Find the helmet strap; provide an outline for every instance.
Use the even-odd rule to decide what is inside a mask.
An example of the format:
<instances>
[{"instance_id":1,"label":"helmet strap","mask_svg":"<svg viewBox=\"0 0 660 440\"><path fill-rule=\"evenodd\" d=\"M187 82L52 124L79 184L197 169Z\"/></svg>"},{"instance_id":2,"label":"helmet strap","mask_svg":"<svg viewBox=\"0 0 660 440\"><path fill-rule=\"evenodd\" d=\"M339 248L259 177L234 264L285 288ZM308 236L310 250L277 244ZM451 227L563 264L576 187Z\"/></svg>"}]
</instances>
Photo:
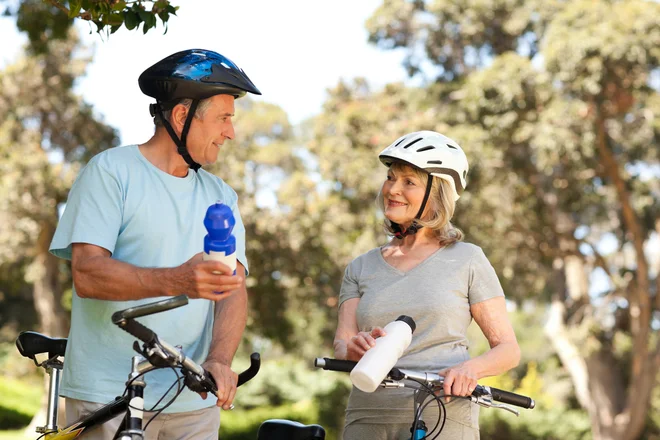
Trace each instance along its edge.
<instances>
[{"instance_id":1,"label":"helmet strap","mask_svg":"<svg viewBox=\"0 0 660 440\"><path fill-rule=\"evenodd\" d=\"M161 104L159 101L155 106L155 110L171 138L177 146L177 151L184 159L188 166L196 172L201 168L201 165L194 161L188 152L186 144L187 136L192 120L193 119L197 108L200 101L195 98L192 102L182 131L181 138L179 139L168 120L165 119L162 110Z\"/></svg>"},{"instance_id":2,"label":"helmet strap","mask_svg":"<svg viewBox=\"0 0 660 440\"><path fill-rule=\"evenodd\" d=\"M423 227L417 221L422 216L429 197L432 185L433 176L429 173L424 197L419 210L415 218L409 227L404 230L399 224L394 222L390 222L396 238L398 239L402 239L407 236L414 235L417 231Z\"/></svg>"}]
</instances>

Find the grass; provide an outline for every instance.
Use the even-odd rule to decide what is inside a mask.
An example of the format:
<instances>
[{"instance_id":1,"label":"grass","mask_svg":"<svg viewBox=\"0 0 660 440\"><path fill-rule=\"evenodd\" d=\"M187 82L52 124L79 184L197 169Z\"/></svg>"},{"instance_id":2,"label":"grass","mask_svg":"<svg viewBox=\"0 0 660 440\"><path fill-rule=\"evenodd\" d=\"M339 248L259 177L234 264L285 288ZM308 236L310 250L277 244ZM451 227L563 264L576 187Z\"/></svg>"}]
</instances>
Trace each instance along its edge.
<instances>
[{"instance_id":1,"label":"grass","mask_svg":"<svg viewBox=\"0 0 660 440\"><path fill-rule=\"evenodd\" d=\"M35 413L39 410L42 393L42 388L39 384L35 384L4 377L0 377L0 395L3 397L0 400L0 430L13 430L22 428L28 425ZM7 438L17 438L16 432L0 431L0 440Z\"/></svg>"}]
</instances>

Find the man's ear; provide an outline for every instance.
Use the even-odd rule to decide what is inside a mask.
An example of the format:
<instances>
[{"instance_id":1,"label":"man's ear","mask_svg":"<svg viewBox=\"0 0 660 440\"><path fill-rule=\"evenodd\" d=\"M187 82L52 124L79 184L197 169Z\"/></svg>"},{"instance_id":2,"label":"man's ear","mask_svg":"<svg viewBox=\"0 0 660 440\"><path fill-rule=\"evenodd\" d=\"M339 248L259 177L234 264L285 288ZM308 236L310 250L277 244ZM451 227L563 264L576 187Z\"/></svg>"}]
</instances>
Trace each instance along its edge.
<instances>
[{"instance_id":1,"label":"man's ear","mask_svg":"<svg viewBox=\"0 0 660 440\"><path fill-rule=\"evenodd\" d=\"M175 132L180 136L183 130L188 113L189 108L182 104L178 104L174 106L171 112L170 122Z\"/></svg>"}]
</instances>

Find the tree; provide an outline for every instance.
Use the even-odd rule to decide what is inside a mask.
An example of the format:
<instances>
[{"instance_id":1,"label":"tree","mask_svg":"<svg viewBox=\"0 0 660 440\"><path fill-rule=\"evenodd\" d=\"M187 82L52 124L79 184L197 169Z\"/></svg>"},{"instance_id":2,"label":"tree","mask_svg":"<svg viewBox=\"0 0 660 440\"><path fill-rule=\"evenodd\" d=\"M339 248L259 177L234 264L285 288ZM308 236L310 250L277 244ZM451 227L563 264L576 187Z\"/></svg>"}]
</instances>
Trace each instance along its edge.
<instances>
[{"instance_id":1,"label":"tree","mask_svg":"<svg viewBox=\"0 0 660 440\"><path fill-rule=\"evenodd\" d=\"M17 21L17 28L28 35L30 50L36 53L47 53L50 42L67 39L69 30L75 19L84 20L94 24L97 32L108 35L113 33L123 26L130 30L137 30L142 23L142 29L145 34L151 29L155 28L160 18L166 34L170 15L176 15L179 6L172 6L169 0L137 0L133 1L115 0L71 0L67 1L49 0L20 0L15 7L9 6L5 11L5 15L15 16Z\"/></svg>"},{"instance_id":2,"label":"tree","mask_svg":"<svg viewBox=\"0 0 660 440\"><path fill-rule=\"evenodd\" d=\"M63 310L61 302L67 270L61 270L67 266L48 252L58 219L58 210L65 201L70 187L81 166L93 154L118 143L115 131L97 119L91 107L72 91L73 81L83 73L88 61L72 56L77 47L76 40L72 38L52 44L51 51L46 54L23 58L0 73L0 112L3 116L0 125L0 152L2 156L0 184L0 215L3 219L0 235L1 248L0 261L1 265L24 264L26 281L33 285L33 296L41 330L52 336L65 336L68 332L68 314Z\"/></svg>"},{"instance_id":3,"label":"tree","mask_svg":"<svg viewBox=\"0 0 660 440\"><path fill-rule=\"evenodd\" d=\"M459 224L484 244L506 287L517 297L549 301L551 314L546 329L551 341L573 380L578 400L589 413L596 439L641 439L649 421L647 411L660 362L660 347L653 329L660 309L660 278L651 266L652 244L660 232L660 187L658 183L660 98L650 79L660 60L660 7L654 2L581 1L577 2L499 1L415 1L393 0L385 2L367 23L371 40L383 47L406 47L411 75L421 71L430 79L427 90L435 96L436 125L447 124L447 134L459 139L478 166L471 173L466 200L471 215L461 216ZM592 283L597 273L609 286L598 291ZM606 254L601 249L606 239L617 246Z\"/></svg>"}]
</instances>

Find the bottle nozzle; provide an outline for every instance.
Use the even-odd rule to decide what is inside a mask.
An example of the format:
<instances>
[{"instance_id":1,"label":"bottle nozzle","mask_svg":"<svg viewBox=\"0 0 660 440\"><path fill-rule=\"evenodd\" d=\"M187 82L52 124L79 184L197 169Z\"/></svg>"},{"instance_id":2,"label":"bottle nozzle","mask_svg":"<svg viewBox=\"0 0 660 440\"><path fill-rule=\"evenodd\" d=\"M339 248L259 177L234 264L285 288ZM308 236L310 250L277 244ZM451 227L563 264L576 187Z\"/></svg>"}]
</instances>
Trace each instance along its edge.
<instances>
[{"instance_id":1,"label":"bottle nozzle","mask_svg":"<svg viewBox=\"0 0 660 440\"><path fill-rule=\"evenodd\" d=\"M416 324L414 320L410 317L406 315L401 315L395 320L398 321L402 321L409 325L411 329L411 331L413 334L416 328Z\"/></svg>"}]
</instances>

